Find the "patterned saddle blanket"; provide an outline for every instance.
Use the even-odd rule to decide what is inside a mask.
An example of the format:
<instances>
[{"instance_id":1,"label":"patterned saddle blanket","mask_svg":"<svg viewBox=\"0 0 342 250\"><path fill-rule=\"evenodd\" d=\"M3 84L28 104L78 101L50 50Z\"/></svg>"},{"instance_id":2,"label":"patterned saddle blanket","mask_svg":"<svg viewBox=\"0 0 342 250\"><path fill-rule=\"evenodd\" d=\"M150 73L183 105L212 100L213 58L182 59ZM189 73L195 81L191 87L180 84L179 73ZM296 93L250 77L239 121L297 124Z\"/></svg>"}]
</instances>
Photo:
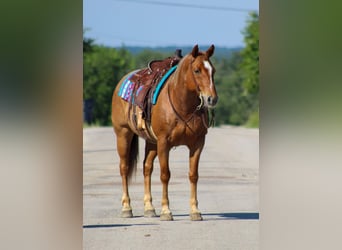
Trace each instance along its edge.
<instances>
[{"instance_id":1,"label":"patterned saddle blanket","mask_svg":"<svg viewBox=\"0 0 342 250\"><path fill-rule=\"evenodd\" d=\"M137 83L133 82L131 79L137 71L134 71L124 80L120 88L118 95L123 99L128 102L131 102L141 107L142 109L144 106L141 102L137 103L134 100L134 98L141 99L146 99L146 95L145 98L139 98L139 95L144 92L140 92L147 86L143 85L139 85L137 89L136 88ZM177 66L177 64L170 69L166 72L166 73L157 84L152 94L152 98L151 101L153 105L155 105L157 101L160 92L164 84L170 75L176 70ZM134 92L135 88L136 90L134 94Z\"/></svg>"}]
</instances>

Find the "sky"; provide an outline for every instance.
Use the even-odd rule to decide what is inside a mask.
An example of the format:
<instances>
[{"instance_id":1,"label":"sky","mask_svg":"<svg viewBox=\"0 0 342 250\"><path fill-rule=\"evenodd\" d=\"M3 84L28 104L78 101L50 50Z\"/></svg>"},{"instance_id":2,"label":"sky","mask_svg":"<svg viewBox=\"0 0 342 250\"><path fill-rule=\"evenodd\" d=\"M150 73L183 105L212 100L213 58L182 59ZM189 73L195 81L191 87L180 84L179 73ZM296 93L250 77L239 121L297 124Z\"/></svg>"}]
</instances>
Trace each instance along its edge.
<instances>
[{"instance_id":1,"label":"sky","mask_svg":"<svg viewBox=\"0 0 342 250\"><path fill-rule=\"evenodd\" d=\"M147 46L151 47L160 46L192 46L196 44L203 45L213 44L219 46L230 48L244 46L242 32L245 27L249 11L259 11L259 4L258 0L205 0L150 0L83 0L83 26L85 30L85 37L95 39L95 43L111 47L132 46Z\"/></svg>"}]
</instances>

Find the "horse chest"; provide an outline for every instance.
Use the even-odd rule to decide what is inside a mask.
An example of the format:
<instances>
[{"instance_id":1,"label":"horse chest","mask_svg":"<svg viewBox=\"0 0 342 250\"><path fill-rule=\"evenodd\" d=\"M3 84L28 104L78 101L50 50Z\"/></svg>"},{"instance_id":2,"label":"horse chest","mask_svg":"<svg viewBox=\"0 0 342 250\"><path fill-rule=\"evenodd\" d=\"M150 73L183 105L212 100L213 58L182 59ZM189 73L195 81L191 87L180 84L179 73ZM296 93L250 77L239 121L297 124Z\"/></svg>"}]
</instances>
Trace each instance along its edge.
<instances>
[{"instance_id":1,"label":"horse chest","mask_svg":"<svg viewBox=\"0 0 342 250\"><path fill-rule=\"evenodd\" d=\"M173 130L169 138L170 142L175 145L187 145L192 142L198 138L206 136L207 130L203 125L202 122L199 118L195 117L192 120L186 123L182 122L177 122L177 124Z\"/></svg>"}]
</instances>

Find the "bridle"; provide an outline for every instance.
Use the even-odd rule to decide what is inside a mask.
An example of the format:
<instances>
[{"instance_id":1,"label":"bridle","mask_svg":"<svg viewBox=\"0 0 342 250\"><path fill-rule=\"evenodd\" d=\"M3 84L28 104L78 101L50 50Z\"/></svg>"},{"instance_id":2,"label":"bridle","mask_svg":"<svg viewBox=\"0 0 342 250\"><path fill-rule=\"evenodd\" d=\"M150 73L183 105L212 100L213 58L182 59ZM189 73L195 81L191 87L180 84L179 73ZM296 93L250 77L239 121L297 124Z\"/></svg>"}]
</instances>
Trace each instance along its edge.
<instances>
[{"instance_id":1,"label":"bridle","mask_svg":"<svg viewBox=\"0 0 342 250\"><path fill-rule=\"evenodd\" d=\"M191 70L191 74L194 82L199 93L200 104L197 106L188 119L184 119L179 113L176 109L171 99L170 90L170 84L168 84L167 89L168 99L171 106L178 119L182 121L192 132L194 132L191 128L188 123L193 119L196 113L200 112L201 119L203 124L206 129L214 125L215 114L213 109L209 109L205 107L204 106L204 99L199 87L199 85L196 80L194 76L194 74ZM211 117L206 122L205 119L206 114ZM192 60L191 64L192 64L194 60Z\"/></svg>"}]
</instances>

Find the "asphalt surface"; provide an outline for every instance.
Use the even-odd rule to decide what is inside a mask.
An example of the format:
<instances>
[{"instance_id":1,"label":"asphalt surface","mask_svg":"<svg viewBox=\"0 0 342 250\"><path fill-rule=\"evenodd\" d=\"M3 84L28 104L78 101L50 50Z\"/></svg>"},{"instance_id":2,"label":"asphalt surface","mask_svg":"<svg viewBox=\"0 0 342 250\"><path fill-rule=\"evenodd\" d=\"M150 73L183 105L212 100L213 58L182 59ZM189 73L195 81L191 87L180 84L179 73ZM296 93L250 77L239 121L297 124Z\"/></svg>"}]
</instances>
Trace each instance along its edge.
<instances>
[{"instance_id":1,"label":"asphalt surface","mask_svg":"<svg viewBox=\"0 0 342 250\"><path fill-rule=\"evenodd\" d=\"M116 141L112 127L85 128L83 132L83 249L187 249L237 249L246 250L259 249L259 130L225 126L210 129L207 135L206 144L201 156L199 171L198 194L199 208L202 213L203 221L190 221L189 214L189 203L190 187L187 175L188 171L188 151L186 147L177 147L170 152L170 165L171 177L169 189L170 208L174 217L174 221L160 221L159 217L153 218L143 218L143 183L142 166L144 143L143 139L139 141L140 154L138 170L129 190L134 217L127 219L120 218L121 206L121 179L119 171L119 161L116 150ZM161 184L159 178L159 164L156 158L152 181L153 203L159 215L161 207Z\"/></svg>"}]
</instances>

